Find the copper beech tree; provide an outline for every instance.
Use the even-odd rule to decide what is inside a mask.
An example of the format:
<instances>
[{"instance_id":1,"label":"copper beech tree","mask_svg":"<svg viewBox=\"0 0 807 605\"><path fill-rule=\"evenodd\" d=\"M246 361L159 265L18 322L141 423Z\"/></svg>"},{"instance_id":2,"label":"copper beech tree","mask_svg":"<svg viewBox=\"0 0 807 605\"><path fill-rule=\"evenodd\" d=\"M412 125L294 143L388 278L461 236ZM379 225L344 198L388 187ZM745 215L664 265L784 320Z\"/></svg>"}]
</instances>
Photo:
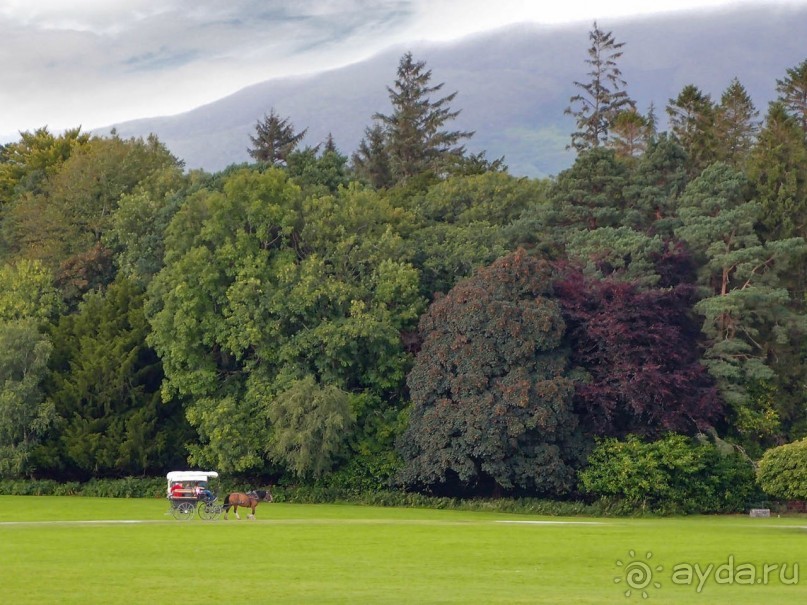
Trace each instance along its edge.
<instances>
[{"instance_id":1,"label":"copper beech tree","mask_svg":"<svg viewBox=\"0 0 807 605\"><path fill-rule=\"evenodd\" d=\"M700 361L701 353L699 328L690 311L695 298L694 288L688 284L678 284L668 288L642 289L635 284L611 278L605 279L586 278L581 272L569 271L555 285L554 291L563 310L572 362L582 379L576 383L575 410L586 433L603 437L625 437L628 433L656 439L668 432L691 434L710 430L723 417L723 406L714 382Z\"/></svg>"},{"instance_id":2,"label":"copper beech tree","mask_svg":"<svg viewBox=\"0 0 807 605\"><path fill-rule=\"evenodd\" d=\"M574 467L578 451L575 447L577 422L572 410L573 382L566 376L567 355L561 347L565 326L558 304L547 296L551 281L551 267L520 250L498 260L454 287L446 296L436 300L422 318L419 329L423 343L408 377L412 403L408 427L398 445L405 464L401 479L407 485L440 492L491 493L514 491L557 495L568 491L574 482Z\"/></svg>"}]
</instances>

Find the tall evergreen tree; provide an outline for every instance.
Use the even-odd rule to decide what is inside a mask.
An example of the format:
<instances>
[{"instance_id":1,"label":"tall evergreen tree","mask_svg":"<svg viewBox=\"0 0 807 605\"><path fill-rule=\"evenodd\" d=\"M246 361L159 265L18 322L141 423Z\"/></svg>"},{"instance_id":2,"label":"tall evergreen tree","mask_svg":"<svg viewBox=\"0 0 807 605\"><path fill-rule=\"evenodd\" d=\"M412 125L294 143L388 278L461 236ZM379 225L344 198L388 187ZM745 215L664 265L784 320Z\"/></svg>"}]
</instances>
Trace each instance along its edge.
<instances>
[{"instance_id":1,"label":"tall evergreen tree","mask_svg":"<svg viewBox=\"0 0 807 605\"><path fill-rule=\"evenodd\" d=\"M102 294L94 292L87 295L76 313L62 317L53 334L54 350L50 362L52 373L46 391L57 415L56 430L43 444L39 456L45 471L66 473L79 478L95 476L119 476L160 472L174 465L183 463L185 440L190 436L179 404L164 405L159 398L163 375L160 359L144 342L149 328L143 310L144 294L139 286L125 279L119 279Z\"/></svg>"},{"instance_id":2,"label":"tall evergreen tree","mask_svg":"<svg viewBox=\"0 0 807 605\"><path fill-rule=\"evenodd\" d=\"M394 87L387 87L393 111L389 114L376 113L374 117L383 129L392 175L395 181L401 181L425 173L442 174L453 159L464 154L464 146L459 143L475 134L471 131L445 130L446 124L456 118L460 112L451 110L450 105L458 92L434 100L433 96L441 91L444 83L431 85L432 71L425 68L425 62L414 60L411 52L406 52L400 60Z\"/></svg>"},{"instance_id":3,"label":"tall evergreen tree","mask_svg":"<svg viewBox=\"0 0 807 605\"><path fill-rule=\"evenodd\" d=\"M719 140L718 153L719 159L734 166L742 166L747 158L759 129L759 125L756 119L759 113L756 109L745 87L735 78L722 94L720 103L716 108L715 126L717 136Z\"/></svg>"},{"instance_id":4,"label":"tall evergreen tree","mask_svg":"<svg viewBox=\"0 0 807 605\"><path fill-rule=\"evenodd\" d=\"M798 120L789 114L781 102L771 104L756 144L751 152L747 170L749 180L754 187L756 200L761 204L762 235L766 239L775 239L798 236L807 238L807 143Z\"/></svg>"},{"instance_id":5,"label":"tall evergreen tree","mask_svg":"<svg viewBox=\"0 0 807 605\"><path fill-rule=\"evenodd\" d=\"M351 159L353 171L360 179L369 183L374 187L378 189L389 187L393 184L389 153L386 144L385 130L377 123L365 129L365 135Z\"/></svg>"},{"instance_id":6,"label":"tall evergreen tree","mask_svg":"<svg viewBox=\"0 0 807 605\"><path fill-rule=\"evenodd\" d=\"M710 96L704 93L694 85L690 84L685 86L675 99L669 99L666 110L669 117L670 130L684 149L689 157L690 174L695 177L707 166L716 160L717 152L717 141L715 127L715 105Z\"/></svg>"},{"instance_id":7,"label":"tall evergreen tree","mask_svg":"<svg viewBox=\"0 0 807 605\"><path fill-rule=\"evenodd\" d=\"M263 119L258 121L255 128L257 134L249 136L254 146L248 150L251 157L258 161L272 165L285 165L289 154L296 148L307 132L307 128L298 133L288 118L283 118L272 108L269 114L265 115Z\"/></svg>"},{"instance_id":8,"label":"tall evergreen tree","mask_svg":"<svg viewBox=\"0 0 807 605\"><path fill-rule=\"evenodd\" d=\"M623 43L617 43L611 32L602 32L594 21L594 29L588 33L591 41L586 62L591 68L587 75L591 78L588 82L573 82L581 92L571 97L569 107L565 110L565 114L575 116L577 129L572 135L571 148L581 151L606 144L612 123L620 112L630 108L635 108L635 104L624 89L626 83L616 61L622 56Z\"/></svg>"},{"instance_id":9,"label":"tall evergreen tree","mask_svg":"<svg viewBox=\"0 0 807 605\"><path fill-rule=\"evenodd\" d=\"M547 216L548 222L556 237L561 235L560 230L596 229L602 227L618 227L630 223L625 204L624 189L629 179L629 171L627 165L619 159L612 149L597 148L580 155L571 168L564 171L557 178L550 192Z\"/></svg>"},{"instance_id":10,"label":"tall evergreen tree","mask_svg":"<svg viewBox=\"0 0 807 605\"><path fill-rule=\"evenodd\" d=\"M333 136L331 132L329 132L325 141L323 144L323 154L329 152L338 153L338 149L336 146Z\"/></svg>"},{"instance_id":11,"label":"tall evergreen tree","mask_svg":"<svg viewBox=\"0 0 807 605\"><path fill-rule=\"evenodd\" d=\"M777 90L780 100L794 117L798 120L804 133L807 134L807 59L797 66L787 70L787 76L781 80L777 80Z\"/></svg>"},{"instance_id":12,"label":"tall evergreen tree","mask_svg":"<svg viewBox=\"0 0 807 605\"><path fill-rule=\"evenodd\" d=\"M803 329L803 319L792 312L790 295L783 279L795 259L806 250L803 238L760 241L755 229L761 205L746 198L747 187L744 174L725 164L716 162L691 182L682 196L679 212L682 224L675 232L692 250L701 266L699 280L707 295L693 307L705 318L702 330L709 341L704 363L715 378L727 403L734 409L734 427L740 435L747 438L767 435L780 430L770 398L758 395L775 376L769 365L769 357L774 357L777 344L785 341L788 335Z\"/></svg>"},{"instance_id":13,"label":"tall evergreen tree","mask_svg":"<svg viewBox=\"0 0 807 605\"><path fill-rule=\"evenodd\" d=\"M764 125L748 161L747 174L753 189L754 199L761 205L761 215L758 230L764 241L795 237L807 238L807 142L798 120L789 114L781 102L771 103ZM767 391L773 399L787 439L791 439L803 434L807 425L807 407L802 386L806 363L800 333L794 331L778 348L772 367L777 375ZM807 266L802 255L792 263L792 269L783 276L783 282L791 293L792 302L804 312L807 286ZM784 435L777 435L775 439L780 440Z\"/></svg>"},{"instance_id":14,"label":"tall evergreen tree","mask_svg":"<svg viewBox=\"0 0 807 605\"><path fill-rule=\"evenodd\" d=\"M325 191L336 192L340 186L347 186L350 181L347 166L348 158L337 150L332 138L329 137L324 146L324 150L317 156L317 150L324 145L319 145L292 152L287 158L287 168L289 176L298 184L310 191L318 188Z\"/></svg>"},{"instance_id":15,"label":"tall evergreen tree","mask_svg":"<svg viewBox=\"0 0 807 605\"><path fill-rule=\"evenodd\" d=\"M645 152L640 158L625 189L625 196L630 206L639 211L641 218L636 224L637 228L669 238L677 222L676 215L677 200L687 183L686 163L687 159L685 152L675 140L666 133L661 134L651 139Z\"/></svg>"}]
</instances>

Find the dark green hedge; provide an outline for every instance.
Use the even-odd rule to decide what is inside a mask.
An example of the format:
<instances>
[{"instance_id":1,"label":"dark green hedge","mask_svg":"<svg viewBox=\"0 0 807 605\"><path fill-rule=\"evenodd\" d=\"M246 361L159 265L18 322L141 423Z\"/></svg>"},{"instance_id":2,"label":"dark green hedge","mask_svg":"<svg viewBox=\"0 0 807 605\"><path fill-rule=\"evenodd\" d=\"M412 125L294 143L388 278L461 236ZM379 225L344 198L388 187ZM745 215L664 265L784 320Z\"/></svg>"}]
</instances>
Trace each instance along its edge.
<instances>
[{"instance_id":1,"label":"dark green hedge","mask_svg":"<svg viewBox=\"0 0 807 605\"><path fill-rule=\"evenodd\" d=\"M551 500L531 498L467 499L428 496L418 493L389 490L373 491L360 491L326 487L296 486L273 486L272 491L275 502L306 504L320 504L331 503L410 508L419 508L559 516L634 516L661 515L683 512L665 505L657 507L639 506L623 498L613 496L600 498L593 502ZM0 480L0 495L47 495L124 498L165 498L165 478L131 478L94 480L84 483L70 482L62 483L50 480ZM219 490L219 496L234 490L245 491L249 489L263 487L224 483Z\"/></svg>"}]
</instances>

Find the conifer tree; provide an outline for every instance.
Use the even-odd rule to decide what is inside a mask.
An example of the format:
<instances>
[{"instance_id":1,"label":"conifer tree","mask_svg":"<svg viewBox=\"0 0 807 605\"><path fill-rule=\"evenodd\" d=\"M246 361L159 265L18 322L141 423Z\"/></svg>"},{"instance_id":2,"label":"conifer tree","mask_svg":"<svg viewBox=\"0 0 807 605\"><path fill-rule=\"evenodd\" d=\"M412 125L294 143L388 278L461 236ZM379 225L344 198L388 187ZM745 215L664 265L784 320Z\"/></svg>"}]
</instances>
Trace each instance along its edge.
<instances>
[{"instance_id":1,"label":"conifer tree","mask_svg":"<svg viewBox=\"0 0 807 605\"><path fill-rule=\"evenodd\" d=\"M755 198L761 206L761 232L765 239L776 239L796 236L807 237L807 143L797 119L789 114L782 102L771 103L763 127L760 131L757 142L750 154L747 171L749 179L754 188Z\"/></svg>"},{"instance_id":2,"label":"conifer tree","mask_svg":"<svg viewBox=\"0 0 807 605\"><path fill-rule=\"evenodd\" d=\"M735 77L722 95L720 103L716 109L716 132L719 140L718 153L719 159L735 166L741 166L747 158L755 139L759 126L756 120L758 113L745 87Z\"/></svg>"},{"instance_id":3,"label":"conifer tree","mask_svg":"<svg viewBox=\"0 0 807 605\"><path fill-rule=\"evenodd\" d=\"M335 143L333 136L331 132L329 132L324 144L323 150L323 154L330 152L339 153Z\"/></svg>"},{"instance_id":4,"label":"conifer tree","mask_svg":"<svg viewBox=\"0 0 807 605\"><path fill-rule=\"evenodd\" d=\"M652 120L642 115L633 107L619 113L614 119L611 125L611 135L606 146L614 149L619 157L627 158L642 155L646 150L648 141L654 133L654 124Z\"/></svg>"},{"instance_id":5,"label":"conifer tree","mask_svg":"<svg viewBox=\"0 0 807 605\"><path fill-rule=\"evenodd\" d=\"M707 166L715 161L717 144L715 125L715 105L710 96L704 93L694 85L690 84L684 87L677 98L669 100L666 110L669 117L670 130L687 153L692 175L697 175Z\"/></svg>"},{"instance_id":6,"label":"conifer tree","mask_svg":"<svg viewBox=\"0 0 807 605\"><path fill-rule=\"evenodd\" d=\"M414 61L411 52L406 52L400 60L394 87L387 88L394 111L389 115L378 113L374 115L387 129L389 149L393 174L400 180L428 171L439 173L447 161L456 156L463 156L464 146L457 144L462 140L470 137L475 133L468 131L444 131L445 124L459 116L460 110L452 111L449 105L456 97L457 91L433 101L431 95L440 92L445 83L430 85L432 71L425 69L425 61Z\"/></svg>"},{"instance_id":7,"label":"conifer tree","mask_svg":"<svg viewBox=\"0 0 807 605\"><path fill-rule=\"evenodd\" d=\"M611 32L602 32L594 21L594 29L588 33L591 44L588 50L589 58L585 61L591 68L587 75L591 78L588 82L573 82L581 92L571 97L569 107L565 110L565 114L575 116L577 129L573 134L570 147L580 151L600 146L606 143L612 123L619 113L630 108L635 108L635 104L624 89L626 83L616 62L622 55L623 43L617 43Z\"/></svg>"},{"instance_id":8,"label":"conifer tree","mask_svg":"<svg viewBox=\"0 0 807 605\"><path fill-rule=\"evenodd\" d=\"M269 114L264 116L263 120L259 120L256 125L256 136L250 135L253 147L248 150L251 157L260 162L278 166L285 165L289 155L296 148L307 132L307 128L298 133L288 118L281 118L272 108Z\"/></svg>"},{"instance_id":9,"label":"conifer tree","mask_svg":"<svg viewBox=\"0 0 807 605\"><path fill-rule=\"evenodd\" d=\"M762 389L776 377L769 364L769 357L775 357L776 344L784 342L789 334L801 333L804 320L793 312L791 297L783 279L792 269L793 261L805 253L805 241L799 237L760 242L756 229L760 214L760 203L748 200L745 176L739 171L723 163L715 163L689 184L681 198L679 212L681 223L675 234L692 250L701 266L699 280L707 295L693 307L704 319L702 330L709 343L703 362L715 378L725 400L734 410L734 430L744 437L765 435L779 430L777 417L768 400L754 395L754 391Z\"/></svg>"},{"instance_id":10,"label":"conifer tree","mask_svg":"<svg viewBox=\"0 0 807 605\"><path fill-rule=\"evenodd\" d=\"M377 123L366 131L366 136L354 158L354 165L359 173L369 174L372 183L384 183L382 168L387 160L392 182L400 182L422 174L442 175L465 151L461 141L474 135L473 131L446 130L445 125L456 118L460 112L451 110L450 104L456 96L456 92L434 100L433 95L440 92L445 83L431 85L432 70L425 69L425 62L414 60L411 52L406 52L400 60L394 87L387 87L393 111L389 114L376 113L373 117Z\"/></svg>"},{"instance_id":11,"label":"conifer tree","mask_svg":"<svg viewBox=\"0 0 807 605\"><path fill-rule=\"evenodd\" d=\"M787 77L781 80L777 80L777 92L780 94L778 100L782 102L789 111L799 122L804 133L807 134L807 58L802 63L795 67L787 70Z\"/></svg>"},{"instance_id":12,"label":"conifer tree","mask_svg":"<svg viewBox=\"0 0 807 605\"><path fill-rule=\"evenodd\" d=\"M387 149L385 132L381 125L377 123L365 129L365 135L351 159L353 170L358 177L378 189L385 188L393 184L389 154Z\"/></svg>"}]
</instances>

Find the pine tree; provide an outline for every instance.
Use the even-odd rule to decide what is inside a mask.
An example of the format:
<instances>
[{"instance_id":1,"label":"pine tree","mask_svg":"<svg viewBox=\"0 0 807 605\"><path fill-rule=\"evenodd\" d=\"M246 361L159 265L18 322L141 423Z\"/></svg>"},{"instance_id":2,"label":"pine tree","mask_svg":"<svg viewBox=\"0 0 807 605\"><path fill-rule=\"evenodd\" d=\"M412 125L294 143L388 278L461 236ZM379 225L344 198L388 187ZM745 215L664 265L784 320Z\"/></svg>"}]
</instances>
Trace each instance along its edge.
<instances>
[{"instance_id":1,"label":"pine tree","mask_svg":"<svg viewBox=\"0 0 807 605\"><path fill-rule=\"evenodd\" d=\"M272 108L269 114L264 116L263 120L259 120L256 125L256 136L249 135L253 145L247 152L257 161L277 166L285 165L289 154L296 148L307 132L307 128L297 134L295 130L293 124L289 122L289 118L281 118Z\"/></svg>"},{"instance_id":2,"label":"pine tree","mask_svg":"<svg viewBox=\"0 0 807 605\"><path fill-rule=\"evenodd\" d=\"M756 231L760 216L760 203L747 200L748 187L743 173L723 163L715 163L689 184L680 201L679 216L682 223L675 233L694 253L701 266L699 281L706 295L693 307L704 319L702 331L708 340L704 363L715 378L725 400L735 411L734 429L744 437L768 435L780 430L770 398L759 394L776 378L768 360L776 357L776 346L786 341L788 334L803 334L803 319L793 312L791 295L786 288L785 278L793 269L793 262L807 251L804 240L799 237L761 242Z\"/></svg>"},{"instance_id":3,"label":"pine tree","mask_svg":"<svg viewBox=\"0 0 807 605\"><path fill-rule=\"evenodd\" d=\"M633 108L621 112L615 117L611 125L611 135L606 145L614 149L618 156L625 158L640 156L645 152L648 142L654 133L654 124L652 120L642 115Z\"/></svg>"},{"instance_id":4,"label":"pine tree","mask_svg":"<svg viewBox=\"0 0 807 605\"><path fill-rule=\"evenodd\" d=\"M624 89L626 83L616 62L622 55L621 49L625 43L617 43L611 32L602 32L594 21L594 29L588 33L592 43L588 51L589 58L585 61L591 68L588 74L592 79L586 83L575 81L574 85L583 92L570 97L570 106L565 110L565 114L575 116L578 131L573 132L570 147L580 151L600 146L606 143L612 123L619 113L630 108L635 108L635 104ZM580 107L576 110L572 109L574 104Z\"/></svg>"}]
</instances>

